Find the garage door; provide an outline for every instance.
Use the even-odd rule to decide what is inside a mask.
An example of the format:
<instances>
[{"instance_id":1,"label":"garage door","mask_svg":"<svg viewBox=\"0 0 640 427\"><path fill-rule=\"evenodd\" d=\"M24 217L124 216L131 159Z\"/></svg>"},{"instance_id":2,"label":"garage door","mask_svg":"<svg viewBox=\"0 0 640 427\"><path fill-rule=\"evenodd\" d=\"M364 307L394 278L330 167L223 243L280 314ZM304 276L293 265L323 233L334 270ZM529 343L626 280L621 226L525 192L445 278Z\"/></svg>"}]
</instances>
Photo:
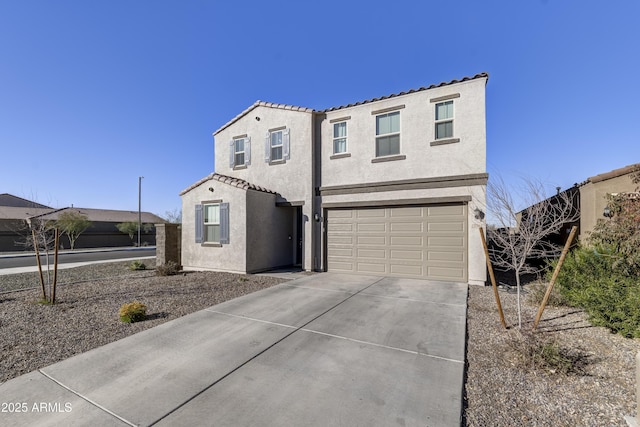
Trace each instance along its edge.
<instances>
[{"instance_id":1,"label":"garage door","mask_svg":"<svg viewBox=\"0 0 640 427\"><path fill-rule=\"evenodd\" d=\"M467 209L466 204L441 205L377 208L335 209L327 211L327 270L334 272L346 272L467 282Z\"/></svg>"}]
</instances>

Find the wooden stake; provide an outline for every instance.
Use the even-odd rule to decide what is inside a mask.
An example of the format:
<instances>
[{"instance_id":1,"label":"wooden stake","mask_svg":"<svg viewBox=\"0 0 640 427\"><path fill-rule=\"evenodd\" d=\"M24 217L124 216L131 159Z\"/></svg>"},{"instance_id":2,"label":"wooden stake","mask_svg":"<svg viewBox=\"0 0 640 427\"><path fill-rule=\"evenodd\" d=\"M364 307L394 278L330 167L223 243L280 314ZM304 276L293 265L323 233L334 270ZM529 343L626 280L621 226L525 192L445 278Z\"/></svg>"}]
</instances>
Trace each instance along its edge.
<instances>
[{"instance_id":1,"label":"wooden stake","mask_svg":"<svg viewBox=\"0 0 640 427\"><path fill-rule=\"evenodd\" d=\"M55 230L55 237L54 260L54 274L53 285L51 295L51 304L55 304L56 289L57 279L58 259L59 245L59 230L57 227Z\"/></svg>"},{"instance_id":2,"label":"wooden stake","mask_svg":"<svg viewBox=\"0 0 640 427\"><path fill-rule=\"evenodd\" d=\"M32 229L32 235L34 244L35 254L36 257L40 280L42 293L42 299L46 301L46 292L43 275L39 252L37 239L36 237L35 230Z\"/></svg>"},{"instance_id":3,"label":"wooden stake","mask_svg":"<svg viewBox=\"0 0 640 427\"><path fill-rule=\"evenodd\" d=\"M551 292L560 270L577 230L578 226L573 226L564 247L559 260L547 289L540 306L533 325L533 329L536 329L544 310Z\"/></svg>"},{"instance_id":4,"label":"wooden stake","mask_svg":"<svg viewBox=\"0 0 640 427\"><path fill-rule=\"evenodd\" d=\"M507 329L507 325L506 324L498 291L494 274L492 266L489 255L488 248L485 237L483 228L481 226L479 229L485 253L486 261L496 301L500 317L501 322L504 328Z\"/></svg>"}]
</instances>

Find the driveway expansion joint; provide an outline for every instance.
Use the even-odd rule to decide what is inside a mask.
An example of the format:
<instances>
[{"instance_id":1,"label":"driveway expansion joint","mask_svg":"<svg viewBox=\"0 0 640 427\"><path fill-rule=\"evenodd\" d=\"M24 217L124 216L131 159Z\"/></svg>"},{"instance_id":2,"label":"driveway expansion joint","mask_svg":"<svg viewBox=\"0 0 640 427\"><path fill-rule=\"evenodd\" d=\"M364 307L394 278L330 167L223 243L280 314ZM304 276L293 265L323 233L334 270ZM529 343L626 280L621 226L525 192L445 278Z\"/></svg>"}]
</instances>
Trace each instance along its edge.
<instances>
[{"instance_id":1,"label":"driveway expansion joint","mask_svg":"<svg viewBox=\"0 0 640 427\"><path fill-rule=\"evenodd\" d=\"M37 371L48 379L64 389L77 396L81 399L93 406L114 417L128 425L133 427L137 427L139 425L129 421L124 418L89 398L62 383L46 373L41 369Z\"/></svg>"}]
</instances>

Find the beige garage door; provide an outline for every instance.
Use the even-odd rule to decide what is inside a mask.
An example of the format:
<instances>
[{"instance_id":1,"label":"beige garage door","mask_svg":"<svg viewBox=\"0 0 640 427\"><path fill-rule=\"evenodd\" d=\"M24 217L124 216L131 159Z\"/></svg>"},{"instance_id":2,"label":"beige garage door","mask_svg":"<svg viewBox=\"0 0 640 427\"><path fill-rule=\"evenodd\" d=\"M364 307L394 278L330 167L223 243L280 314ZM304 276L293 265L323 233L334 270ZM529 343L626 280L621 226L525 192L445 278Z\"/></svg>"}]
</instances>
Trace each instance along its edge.
<instances>
[{"instance_id":1,"label":"beige garage door","mask_svg":"<svg viewBox=\"0 0 640 427\"><path fill-rule=\"evenodd\" d=\"M327 270L333 272L346 272L420 278L451 281L467 282L467 216L465 204L378 208L332 209L327 212Z\"/></svg>"}]
</instances>

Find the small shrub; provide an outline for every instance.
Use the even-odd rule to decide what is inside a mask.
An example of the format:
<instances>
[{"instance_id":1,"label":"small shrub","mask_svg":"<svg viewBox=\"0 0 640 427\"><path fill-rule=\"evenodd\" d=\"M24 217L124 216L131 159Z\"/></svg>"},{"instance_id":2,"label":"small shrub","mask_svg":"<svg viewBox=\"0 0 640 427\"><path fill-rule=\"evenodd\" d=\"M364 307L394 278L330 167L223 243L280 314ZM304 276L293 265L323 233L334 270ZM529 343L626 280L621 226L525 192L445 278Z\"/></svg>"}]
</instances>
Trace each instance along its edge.
<instances>
[{"instance_id":1,"label":"small shrub","mask_svg":"<svg viewBox=\"0 0 640 427\"><path fill-rule=\"evenodd\" d=\"M135 300L134 302L122 305L119 310L119 316L121 321L127 323L131 323L143 320L145 319L147 306Z\"/></svg>"},{"instance_id":2,"label":"small shrub","mask_svg":"<svg viewBox=\"0 0 640 427\"><path fill-rule=\"evenodd\" d=\"M528 286L529 290L529 301L535 305L540 305L547 291L548 283L542 283L537 283L531 284ZM554 286L551 292L547 301L547 305L556 307L569 305L569 302L561 293L558 286Z\"/></svg>"},{"instance_id":3,"label":"small shrub","mask_svg":"<svg viewBox=\"0 0 640 427\"><path fill-rule=\"evenodd\" d=\"M134 261L132 261L129 266L129 269L133 271L142 270L146 270L146 266L142 261L136 260Z\"/></svg>"},{"instance_id":4,"label":"small shrub","mask_svg":"<svg viewBox=\"0 0 640 427\"><path fill-rule=\"evenodd\" d=\"M568 254L558 276L557 284L560 292L572 306L583 308L589 316L592 324L609 328L612 332L619 333L627 338L640 337L640 284L636 275L628 275L625 270L617 267L617 260L616 254L605 247L587 248L583 247L575 250Z\"/></svg>"},{"instance_id":5,"label":"small shrub","mask_svg":"<svg viewBox=\"0 0 640 427\"><path fill-rule=\"evenodd\" d=\"M583 374L588 357L579 351L567 349L563 347L552 337L534 331L520 330L515 330L511 332L509 343L516 363L526 370L544 370L551 374Z\"/></svg>"},{"instance_id":6,"label":"small shrub","mask_svg":"<svg viewBox=\"0 0 640 427\"><path fill-rule=\"evenodd\" d=\"M168 262L160 266L156 267L156 275L161 276L169 276L178 274L179 270L179 266L176 262L172 261L168 261Z\"/></svg>"}]
</instances>

